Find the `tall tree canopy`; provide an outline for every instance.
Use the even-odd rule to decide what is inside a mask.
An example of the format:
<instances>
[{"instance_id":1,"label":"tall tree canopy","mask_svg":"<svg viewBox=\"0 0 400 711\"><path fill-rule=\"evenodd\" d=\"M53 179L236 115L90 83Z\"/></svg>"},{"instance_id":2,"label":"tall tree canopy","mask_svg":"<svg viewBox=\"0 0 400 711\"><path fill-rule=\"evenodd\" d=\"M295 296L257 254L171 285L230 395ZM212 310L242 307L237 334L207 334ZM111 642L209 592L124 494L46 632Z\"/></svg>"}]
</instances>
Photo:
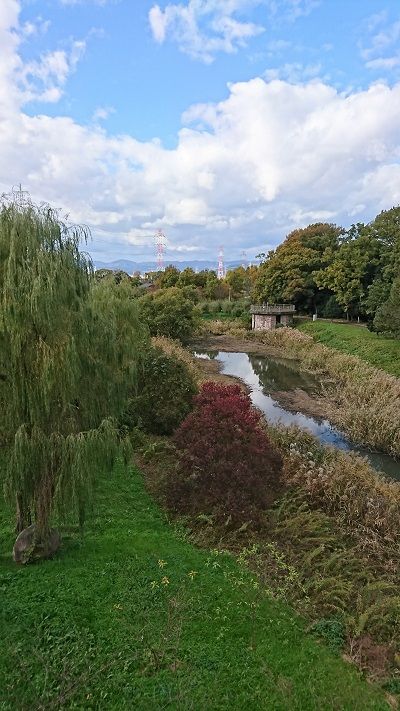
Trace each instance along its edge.
<instances>
[{"instance_id":1,"label":"tall tree canopy","mask_svg":"<svg viewBox=\"0 0 400 711\"><path fill-rule=\"evenodd\" d=\"M368 228L373 238L375 239L378 246L379 256L377 263L376 273L372 282L368 287L365 300L366 313L373 318L378 308L385 303L389 296L393 282L397 278L400 273L400 207L394 207L391 209L380 213L370 224Z\"/></svg>"},{"instance_id":2,"label":"tall tree canopy","mask_svg":"<svg viewBox=\"0 0 400 711\"><path fill-rule=\"evenodd\" d=\"M261 301L294 303L298 310L306 310L314 309L323 298L328 298L329 294L321 293L316 281L316 277L327 264L326 255L328 250L334 251L337 247L342 230L334 224L316 223L302 229L295 230L288 235L283 243L268 253L266 260L260 265L259 272L255 282L254 293L255 298Z\"/></svg>"},{"instance_id":3,"label":"tall tree canopy","mask_svg":"<svg viewBox=\"0 0 400 711\"><path fill-rule=\"evenodd\" d=\"M362 315L365 311L363 304L369 284L371 284L376 272L379 256L379 247L376 239L362 223L352 227L341 240L339 249L328 249L325 254L326 261L328 265L316 275L316 283L321 287L331 290L347 315L352 316Z\"/></svg>"},{"instance_id":4,"label":"tall tree canopy","mask_svg":"<svg viewBox=\"0 0 400 711\"><path fill-rule=\"evenodd\" d=\"M2 410L0 431L7 454L6 492L17 503L17 529L21 530L34 522L36 544L43 544L49 535L52 517L56 506L60 512L75 510L82 521L94 474L108 465L117 451L118 439L115 419L125 407L124 392L134 378L140 340L136 305L133 299L123 297L114 283L101 282L94 287L93 271L90 259L79 251L80 242L87 237L87 229L69 226L60 220L58 214L49 208L4 203L0 210L0 399L8 404Z\"/></svg>"},{"instance_id":5,"label":"tall tree canopy","mask_svg":"<svg viewBox=\"0 0 400 711\"><path fill-rule=\"evenodd\" d=\"M394 280L387 300L379 306L376 312L373 324L376 331L381 332L400 338L400 276Z\"/></svg>"}]
</instances>

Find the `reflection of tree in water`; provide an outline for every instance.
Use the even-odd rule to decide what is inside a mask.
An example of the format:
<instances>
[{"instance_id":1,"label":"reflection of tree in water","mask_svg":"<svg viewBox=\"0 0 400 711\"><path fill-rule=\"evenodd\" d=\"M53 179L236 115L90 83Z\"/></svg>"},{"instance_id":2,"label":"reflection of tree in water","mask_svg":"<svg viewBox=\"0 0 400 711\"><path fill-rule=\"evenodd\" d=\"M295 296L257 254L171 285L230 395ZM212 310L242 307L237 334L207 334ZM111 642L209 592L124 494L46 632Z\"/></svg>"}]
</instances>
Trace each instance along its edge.
<instances>
[{"instance_id":1,"label":"reflection of tree in water","mask_svg":"<svg viewBox=\"0 0 400 711\"><path fill-rule=\"evenodd\" d=\"M308 392L316 390L317 385L317 381L311 376L306 375L291 367L281 362L259 356L249 354L249 360L256 375L258 375L261 384L266 392L281 391L288 391L300 388Z\"/></svg>"},{"instance_id":2,"label":"reflection of tree in water","mask_svg":"<svg viewBox=\"0 0 400 711\"><path fill-rule=\"evenodd\" d=\"M194 353L195 356L201 358L207 358L211 360L215 360L217 357L219 353L218 351L196 350Z\"/></svg>"}]
</instances>

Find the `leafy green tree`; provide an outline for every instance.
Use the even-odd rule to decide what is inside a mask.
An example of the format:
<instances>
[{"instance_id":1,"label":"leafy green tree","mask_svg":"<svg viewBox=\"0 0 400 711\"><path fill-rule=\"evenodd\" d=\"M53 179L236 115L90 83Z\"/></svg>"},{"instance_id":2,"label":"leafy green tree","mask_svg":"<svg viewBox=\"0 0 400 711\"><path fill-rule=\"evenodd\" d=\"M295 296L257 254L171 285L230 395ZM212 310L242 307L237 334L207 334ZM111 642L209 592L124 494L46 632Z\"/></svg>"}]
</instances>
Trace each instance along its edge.
<instances>
[{"instance_id":1,"label":"leafy green tree","mask_svg":"<svg viewBox=\"0 0 400 711\"><path fill-rule=\"evenodd\" d=\"M186 364L172 355L167 355L162 349L151 347L144 353L143 364L139 371L137 392L130 402L125 417L125 422L129 427L138 426L151 433L161 435L171 435L192 409L193 399L196 392L196 385Z\"/></svg>"},{"instance_id":2,"label":"leafy green tree","mask_svg":"<svg viewBox=\"0 0 400 711\"><path fill-rule=\"evenodd\" d=\"M377 309L373 324L375 331L390 334L397 338L400 338L400 277L395 279L392 285L389 296L386 302L380 305Z\"/></svg>"},{"instance_id":3,"label":"leafy green tree","mask_svg":"<svg viewBox=\"0 0 400 711\"><path fill-rule=\"evenodd\" d=\"M83 228L69 226L60 221L57 213L46 207L37 208L32 205L3 204L0 210L0 399L7 403L0 416L2 437L6 453L6 493L16 504L18 532L34 523L35 546L46 548L55 509L62 513L74 510L83 524L86 502L90 499L91 485L96 474L111 463L118 450L118 438L114 419L125 406L124 392L135 376L136 367L138 317L134 300L123 300L111 292L116 286L101 282L92 290L94 280L91 260L79 251L80 242L88 236Z\"/></svg>"},{"instance_id":4,"label":"leafy green tree","mask_svg":"<svg viewBox=\"0 0 400 711\"><path fill-rule=\"evenodd\" d=\"M372 283L376 269L377 261L379 257L379 246L376 240L364 225L360 224L352 227L341 241L340 248L334 250L330 249L326 251L325 256L329 262L328 266L315 275L316 282L320 287L324 287L332 291L338 303L343 309L348 317L364 315L363 302L368 292L368 286Z\"/></svg>"},{"instance_id":5,"label":"leafy green tree","mask_svg":"<svg viewBox=\"0 0 400 711\"><path fill-rule=\"evenodd\" d=\"M191 287L189 286L196 287L196 275L193 269L188 267L181 271L177 282L177 286L182 287Z\"/></svg>"},{"instance_id":6,"label":"leafy green tree","mask_svg":"<svg viewBox=\"0 0 400 711\"><path fill-rule=\"evenodd\" d=\"M210 274L210 270L206 269L200 271L195 274L195 280L196 286L202 289L204 289L205 286L207 281L208 275Z\"/></svg>"},{"instance_id":7,"label":"leafy green tree","mask_svg":"<svg viewBox=\"0 0 400 711\"><path fill-rule=\"evenodd\" d=\"M229 287L231 292L231 296L236 297L244 296L243 295L246 291L246 287L248 287L248 278L246 269L242 266L240 266L227 272L225 280Z\"/></svg>"},{"instance_id":8,"label":"leafy green tree","mask_svg":"<svg viewBox=\"0 0 400 711\"><path fill-rule=\"evenodd\" d=\"M132 279L126 271L120 270L113 270L111 269L103 268L95 271L95 278L97 282L103 279L109 279L113 281L118 284L123 280L129 281Z\"/></svg>"},{"instance_id":9,"label":"leafy green tree","mask_svg":"<svg viewBox=\"0 0 400 711\"><path fill-rule=\"evenodd\" d=\"M217 276L215 271L210 271L207 276L207 278L204 287L204 294L207 299L214 299L215 290L218 286L218 281Z\"/></svg>"},{"instance_id":10,"label":"leafy green tree","mask_svg":"<svg viewBox=\"0 0 400 711\"><path fill-rule=\"evenodd\" d=\"M316 279L319 272L325 268L328 262L326 255L337 248L341 229L335 225L323 223L315 223L303 229L298 229L290 233L282 244L268 253L266 260L260 265L254 287L254 296L257 300L275 303L284 302L294 303L298 310L314 310L321 300ZM323 296L327 299L331 293L327 292Z\"/></svg>"},{"instance_id":11,"label":"leafy green tree","mask_svg":"<svg viewBox=\"0 0 400 711\"><path fill-rule=\"evenodd\" d=\"M204 287L204 294L207 299L223 299L228 297L229 291L229 287L225 281L226 280L220 280L218 279L215 271L211 270L208 273L206 283Z\"/></svg>"},{"instance_id":12,"label":"leafy green tree","mask_svg":"<svg viewBox=\"0 0 400 711\"><path fill-rule=\"evenodd\" d=\"M376 240L379 250L379 256L377 261L376 272L373 281L368 288L365 304L366 313L373 319L378 308L386 302L389 297L390 290L393 282L400 272L400 207L394 207L389 210L383 211L369 224L367 228L372 237Z\"/></svg>"},{"instance_id":13,"label":"leafy green tree","mask_svg":"<svg viewBox=\"0 0 400 711\"><path fill-rule=\"evenodd\" d=\"M151 335L161 335L173 338L179 340L183 343L187 343L192 336L198 324L198 314L192 300L186 297L182 290L177 287L170 287L172 288L159 290L153 293L145 295L138 300L141 317L148 327Z\"/></svg>"},{"instance_id":14,"label":"leafy green tree","mask_svg":"<svg viewBox=\"0 0 400 711\"><path fill-rule=\"evenodd\" d=\"M177 285L180 274L179 270L173 265L168 265L163 272L159 272L157 278L157 283L160 288L169 288Z\"/></svg>"}]
</instances>

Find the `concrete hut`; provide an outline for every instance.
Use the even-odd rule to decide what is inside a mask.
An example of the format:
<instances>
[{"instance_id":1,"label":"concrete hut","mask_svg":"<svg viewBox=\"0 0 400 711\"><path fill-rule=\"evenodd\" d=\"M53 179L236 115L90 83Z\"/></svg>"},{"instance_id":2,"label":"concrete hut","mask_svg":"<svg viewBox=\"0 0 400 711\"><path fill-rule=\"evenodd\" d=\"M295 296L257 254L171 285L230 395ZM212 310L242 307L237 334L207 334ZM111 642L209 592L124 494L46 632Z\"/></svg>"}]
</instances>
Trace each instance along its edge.
<instances>
[{"instance_id":1,"label":"concrete hut","mask_svg":"<svg viewBox=\"0 0 400 711\"><path fill-rule=\"evenodd\" d=\"M295 311L295 306L291 304L263 304L261 305L251 305L250 310L252 317L252 330L272 330L280 326L289 326L293 325L293 318Z\"/></svg>"}]
</instances>

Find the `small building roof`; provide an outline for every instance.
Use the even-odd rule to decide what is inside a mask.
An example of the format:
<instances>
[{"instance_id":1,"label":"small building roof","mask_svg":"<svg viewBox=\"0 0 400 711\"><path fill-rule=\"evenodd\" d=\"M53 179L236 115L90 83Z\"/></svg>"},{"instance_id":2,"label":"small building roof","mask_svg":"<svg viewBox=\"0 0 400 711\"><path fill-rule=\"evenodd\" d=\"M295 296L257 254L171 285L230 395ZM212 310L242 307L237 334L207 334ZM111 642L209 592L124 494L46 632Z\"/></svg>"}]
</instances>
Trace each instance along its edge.
<instances>
[{"instance_id":1,"label":"small building roof","mask_svg":"<svg viewBox=\"0 0 400 711\"><path fill-rule=\"evenodd\" d=\"M269 315L292 314L295 312L295 305L291 304L270 304L256 304L250 306L250 313L253 314L260 315L264 314Z\"/></svg>"}]
</instances>

